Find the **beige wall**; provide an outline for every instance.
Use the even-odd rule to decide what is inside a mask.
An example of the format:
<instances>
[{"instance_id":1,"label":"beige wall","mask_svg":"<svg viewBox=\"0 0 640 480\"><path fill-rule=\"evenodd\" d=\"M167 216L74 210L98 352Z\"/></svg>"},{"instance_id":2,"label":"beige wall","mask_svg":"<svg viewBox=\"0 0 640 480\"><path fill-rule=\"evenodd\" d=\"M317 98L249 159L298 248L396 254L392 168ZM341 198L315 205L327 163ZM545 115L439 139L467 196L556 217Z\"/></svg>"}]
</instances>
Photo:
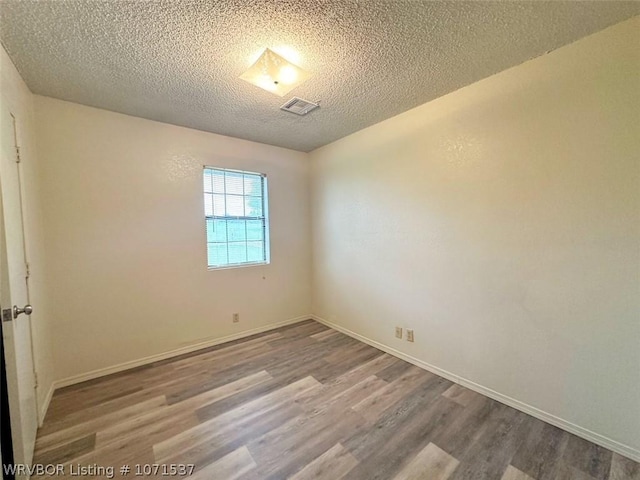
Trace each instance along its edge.
<instances>
[{"instance_id":1,"label":"beige wall","mask_svg":"<svg viewBox=\"0 0 640 480\"><path fill-rule=\"evenodd\" d=\"M320 317L474 384L480 388L553 420L638 458L640 452L640 142L640 21L638 17L489 78L312 152L313 312ZM395 325L415 329L415 344L393 338Z\"/></svg>"},{"instance_id":2,"label":"beige wall","mask_svg":"<svg viewBox=\"0 0 640 480\"><path fill-rule=\"evenodd\" d=\"M196 344L310 314L309 166L304 153L159 123L35 95L38 140L41 153L41 192L44 198L45 238L55 325L54 340L56 379L62 380ZM267 173L269 186L271 265L207 271L202 181L203 164ZM240 313L240 323L232 323L232 313Z\"/></svg>"},{"instance_id":3,"label":"beige wall","mask_svg":"<svg viewBox=\"0 0 640 480\"><path fill-rule=\"evenodd\" d=\"M53 327L45 289L44 260L41 201L38 185L38 163L33 118L33 96L18 73L3 47L0 46L0 94L3 105L8 107L16 119L18 139L21 155L21 168L26 255L30 265L29 294L34 311L29 320L21 320L31 322L32 339L35 367L38 377L37 400L41 418L52 392L54 376L52 361L52 344L51 339Z\"/></svg>"}]
</instances>

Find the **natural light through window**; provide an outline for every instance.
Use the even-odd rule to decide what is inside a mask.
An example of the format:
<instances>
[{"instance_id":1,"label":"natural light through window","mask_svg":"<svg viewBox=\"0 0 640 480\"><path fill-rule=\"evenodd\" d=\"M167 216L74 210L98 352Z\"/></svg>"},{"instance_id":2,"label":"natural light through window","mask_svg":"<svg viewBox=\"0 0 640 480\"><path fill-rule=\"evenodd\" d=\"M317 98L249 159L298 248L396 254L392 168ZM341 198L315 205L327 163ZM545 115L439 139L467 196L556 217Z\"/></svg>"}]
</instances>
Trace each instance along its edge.
<instances>
[{"instance_id":1,"label":"natural light through window","mask_svg":"<svg viewBox=\"0 0 640 480\"><path fill-rule=\"evenodd\" d=\"M218 268L269 263L268 207L267 202L267 180L265 174L243 171L204 167L204 200L206 227L208 268Z\"/></svg>"}]
</instances>

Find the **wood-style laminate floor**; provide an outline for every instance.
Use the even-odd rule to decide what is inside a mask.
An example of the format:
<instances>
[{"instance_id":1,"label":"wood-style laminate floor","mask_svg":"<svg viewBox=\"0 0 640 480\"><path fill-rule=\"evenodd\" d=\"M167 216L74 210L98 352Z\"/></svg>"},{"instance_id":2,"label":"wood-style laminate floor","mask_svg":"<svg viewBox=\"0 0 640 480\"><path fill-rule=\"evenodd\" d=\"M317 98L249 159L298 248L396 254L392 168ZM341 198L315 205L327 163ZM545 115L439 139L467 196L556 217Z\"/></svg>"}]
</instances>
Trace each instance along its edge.
<instances>
[{"instance_id":1,"label":"wood-style laminate floor","mask_svg":"<svg viewBox=\"0 0 640 480\"><path fill-rule=\"evenodd\" d=\"M77 476L80 464L90 468L114 466L116 478L121 464L133 468L126 478L169 478L160 471L155 476L135 477L135 464L195 464L194 479L397 479L455 480L464 479L528 480L533 479L611 480L640 479L640 465L621 456L423 370L310 320L283 328L57 391L37 439L35 463L64 464L67 478L97 478Z\"/></svg>"}]
</instances>

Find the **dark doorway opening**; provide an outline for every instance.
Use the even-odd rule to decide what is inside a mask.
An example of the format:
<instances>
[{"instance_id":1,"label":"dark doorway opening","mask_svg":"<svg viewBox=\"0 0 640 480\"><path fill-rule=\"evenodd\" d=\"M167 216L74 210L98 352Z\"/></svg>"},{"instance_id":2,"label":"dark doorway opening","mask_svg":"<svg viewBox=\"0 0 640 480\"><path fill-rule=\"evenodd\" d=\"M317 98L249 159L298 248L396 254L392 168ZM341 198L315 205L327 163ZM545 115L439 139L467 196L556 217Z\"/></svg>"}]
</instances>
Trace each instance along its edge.
<instances>
[{"instance_id":1,"label":"dark doorway opening","mask_svg":"<svg viewBox=\"0 0 640 480\"><path fill-rule=\"evenodd\" d=\"M12 466L14 461L9 406L8 390L4 350L3 335L3 327L1 319L0 322L0 362L1 366L0 373L0 432L2 464L2 473L5 480L14 480L15 476L12 472L5 468L5 466Z\"/></svg>"}]
</instances>

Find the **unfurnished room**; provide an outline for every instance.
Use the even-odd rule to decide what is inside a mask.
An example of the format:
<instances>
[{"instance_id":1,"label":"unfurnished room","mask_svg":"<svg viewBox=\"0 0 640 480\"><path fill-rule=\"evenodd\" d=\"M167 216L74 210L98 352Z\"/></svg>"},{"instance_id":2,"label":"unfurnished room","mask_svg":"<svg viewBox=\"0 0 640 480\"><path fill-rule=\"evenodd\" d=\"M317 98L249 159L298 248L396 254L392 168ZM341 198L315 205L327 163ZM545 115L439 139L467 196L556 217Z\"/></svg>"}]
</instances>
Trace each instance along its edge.
<instances>
[{"instance_id":1,"label":"unfurnished room","mask_svg":"<svg viewBox=\"0 0 640 480\"><path fill-rule=\"evenodd\" d=\"M2 479L13 479L368 480L640 480L640 1L535 0L0 0L0 299L1 333L0 406Z\"/></svg>"}]
</instances>

